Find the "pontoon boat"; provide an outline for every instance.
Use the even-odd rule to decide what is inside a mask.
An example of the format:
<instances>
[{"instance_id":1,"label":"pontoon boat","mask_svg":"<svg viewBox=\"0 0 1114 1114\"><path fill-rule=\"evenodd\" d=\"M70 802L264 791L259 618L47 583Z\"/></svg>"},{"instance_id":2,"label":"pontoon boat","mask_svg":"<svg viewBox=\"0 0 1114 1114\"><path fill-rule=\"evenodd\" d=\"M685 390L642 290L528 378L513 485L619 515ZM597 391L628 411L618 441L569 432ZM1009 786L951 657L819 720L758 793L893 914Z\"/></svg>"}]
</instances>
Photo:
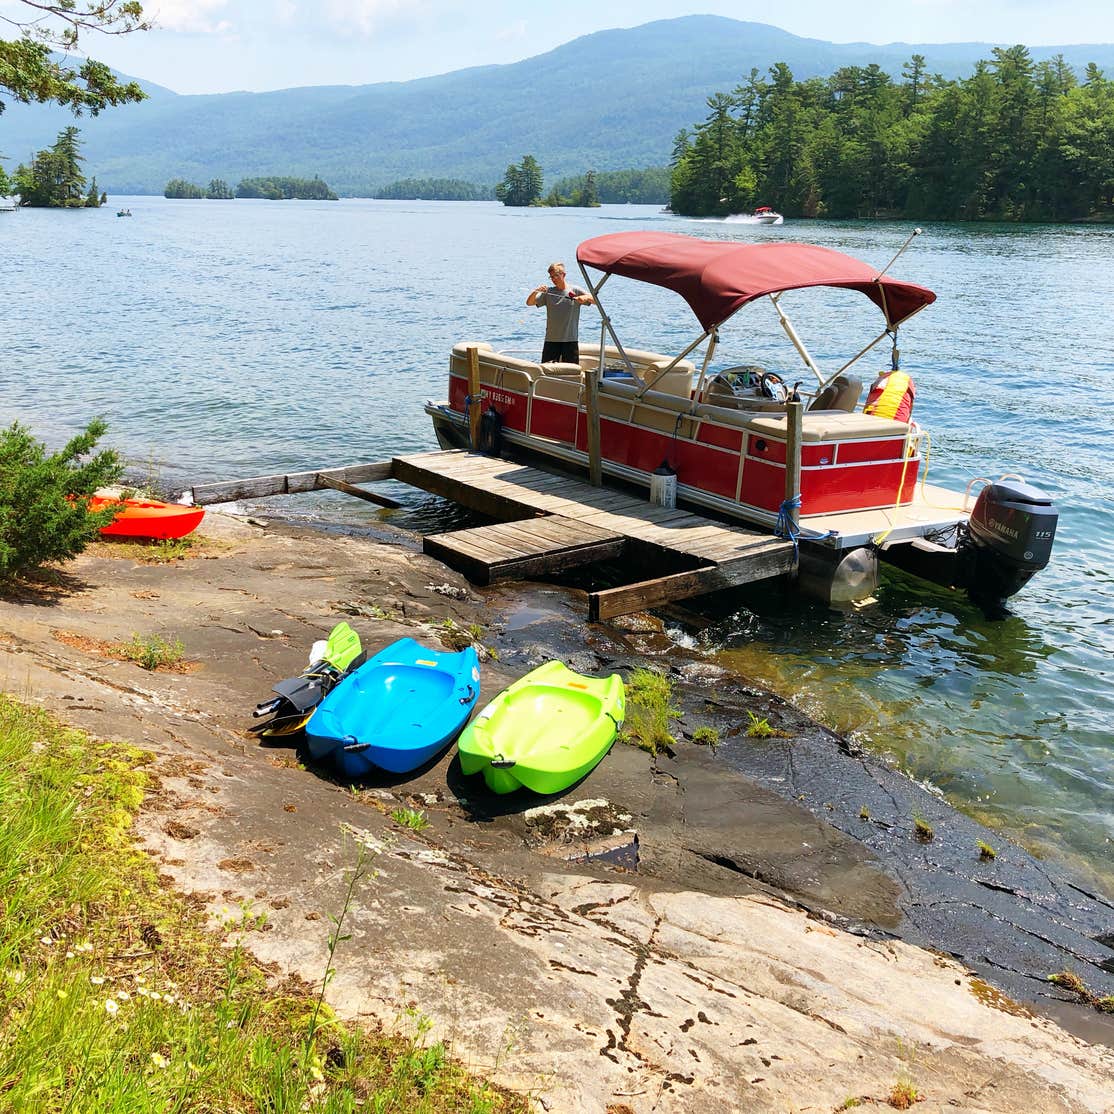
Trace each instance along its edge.
<instances>
[{"instance_id":1,"label":"pontoon boat","mask_svg":"<svg viewBox=\"0 0 1114 1114\"><path fill-rule=\"evenodd\" d=\"M864 385L850 368L887 337L892 341L891 361L896 369L898 327L935 300L935 293L833 250L807 244L716 242L673 233L623 232L582 242L576 257L601 314L600 344L582 344L579 364L538 364L477 341L483 408L500 426L504 453L577 470L589 466L590 376L597 381L602 477L651 489L653 475L664 463L676 476L678 501L693 508L792 534L800 544L799 581L801 589L833 601L863 598L875 591L879 557L938 583L964 589L988 611L995 611L1049 561L1058 515L1049 496L1013 476L985 484L977 497L928 484L924 474L927 434L899 408L889 416L857 409ZM784 292L811 287L841 288L862 293L882 311L884 329L833 373L821 372L780 303ZM800 390L799 486L793 494L790 418L798 413L787 382L764 368L740 365L712 370L720 329L739 309L765 299L816 383ZM625 347L600 301L603 286L612 274L666 288L684 297L700 324L701 334L677 356ZM451 350L448 401L426 403L442 447L468 447L468 343ZM688 357L705 345L699 369Z\"/></svg>"}]
</instances>

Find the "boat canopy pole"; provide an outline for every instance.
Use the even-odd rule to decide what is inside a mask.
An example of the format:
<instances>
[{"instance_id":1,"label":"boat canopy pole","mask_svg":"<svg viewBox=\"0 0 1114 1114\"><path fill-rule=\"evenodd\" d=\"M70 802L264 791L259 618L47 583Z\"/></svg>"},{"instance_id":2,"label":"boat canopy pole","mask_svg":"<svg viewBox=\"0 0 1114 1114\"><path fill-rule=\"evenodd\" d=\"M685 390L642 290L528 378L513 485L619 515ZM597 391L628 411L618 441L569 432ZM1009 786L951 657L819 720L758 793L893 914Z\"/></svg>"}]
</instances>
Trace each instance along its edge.
<instances>
[{"instance_id":1,"label":"boat canopy pole","mask_svg":"<svg viewBox=\"0 0 1114 1114\"><path fill-rule=\"evenodd\" d=\"M906 250L910 245L915 237L921 234L923 230L919 227L915 227L905 242L882 270L878 274L875 281L879 281Z\"/></svg>"},{"instance_id":2,"label":"boat canopy pole","mask_svg":"<svg viewBox=\"0 0 1114 1114\"><path fill-rule=\"evenodd\" d=\"M829 385L833 380L843 373L872 349L886 337L891 334L891 330L887 328L861 350L842 365L826 382L822 384L822 387Z\"/></svg>"},{"instance_id":3,"label":"boat canopy pole","mask_svg":"<svg viewBox=\"0 0 1114 1114\"><path fill-rule=\"evenodd\" d=\"M707 338L715 335L716 327L714 326L702 334L680 353L664 368L659 371L652 378L648 378L640 389L636 397L640 398L662 378L672 370Z\"/></svg>"},{"instance_id":4,"label":"boat canopy pole","mask_svg":"<svg viewBox=\"0 0 1114 1114\"><path fill-rule=\"evenodd\" d=\"M693 405L695 406L697 400L700 398L711 361L719 340L718 333L718 329L714 328L711 332L708 345L696 387L693 393Z\"/></svg>"},{"instance_id":5,"label":"boat canopy pole","mask_svg":"<svg viewBox=\"0 0 1114 1114\"><path fill-rule=\"evenodd\" d=\"M601 335L598 368L602 380L605 361L606 336L610 334L614 344L632 377L638 379L632 360L628 356L611 323L610 318L605 311L599 298L599 292L610 274L604 273L598 284L593 284L583 264L579 263L580 269L587 285L592 294L601 317Z\"/></svg>"},{"instance_id":6,"label":"boat canopy pole","mask_svg":"<svg viewBox=\"0 0 1114 1114\"><path fill-rule=\"evenodd\" d=\"M780 306L779 301L783 291L768 295L778 314L781 325L808 368L812 371L821 386L824 382L824 377L814 362L797 333L790 320Z\"/></svg>"},{"instance_id":7,"label":"boat canopy pole","mask_svg":"<svg viewBox=\"0 0 1114 1114\"><path fill-rule=\"evenodd\" d=\"M603 340L606 334L610 335L633 379L640 381L632 361L626 352L613 327L610 318L603 309L598 294L610 273L605 273L598 284L593 284L584 264L578 260L581 272L589 289L593 295L602 320L600 361L601 377L603 366ZM681 361L710 335L716 331L714 327L703 333L683 351L671 360L668 365L651 378L644 380L636 397L640 398L665 375L676 367Z\"/></svg>"}]
</instances>

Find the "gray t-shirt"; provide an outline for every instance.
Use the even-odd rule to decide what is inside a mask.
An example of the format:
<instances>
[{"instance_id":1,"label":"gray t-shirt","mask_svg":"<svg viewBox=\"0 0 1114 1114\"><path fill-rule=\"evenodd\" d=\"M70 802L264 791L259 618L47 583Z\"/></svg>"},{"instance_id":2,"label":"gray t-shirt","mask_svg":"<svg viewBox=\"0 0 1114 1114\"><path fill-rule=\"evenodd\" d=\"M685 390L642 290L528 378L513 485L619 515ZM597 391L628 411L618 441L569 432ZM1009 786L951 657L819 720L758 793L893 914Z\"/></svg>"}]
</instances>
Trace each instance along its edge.
<instances>
[{"instance_id":1,"label":"gray t-shirt","mask_svg":"<svg viewBox=\"0 0 1114 1114\"><path fill-rule=\"evenodd\" d=\"M538 307L545 307L547 311L547 324L545 338L546 342L574 342L578 340L579 332L579 315L581 307L570 295L581 296L586 292L578 287L567 285L564 293L554 286L548 287L544 294L540 295L535 304Z\"/></svg>"}]
</instances>

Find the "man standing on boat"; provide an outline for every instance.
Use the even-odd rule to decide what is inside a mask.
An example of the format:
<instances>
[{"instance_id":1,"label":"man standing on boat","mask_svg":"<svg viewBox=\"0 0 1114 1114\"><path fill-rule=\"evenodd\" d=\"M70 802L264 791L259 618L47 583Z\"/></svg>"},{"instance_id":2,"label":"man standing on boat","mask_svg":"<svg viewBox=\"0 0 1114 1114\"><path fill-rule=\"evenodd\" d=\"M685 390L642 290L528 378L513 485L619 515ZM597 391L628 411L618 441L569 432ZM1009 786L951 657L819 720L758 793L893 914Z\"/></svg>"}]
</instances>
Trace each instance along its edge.
<instances>
[{"instance_id":1,"label":"man standing on boat","mask_svg":"<svg viewBox=\"0 0 1114 1114\"><path fill-rule=\"evenodd\" d=\"M541 359L542 363L560 362L579 363L579 312L581 306L594 304L593 297L581 288L566 284L566 268L563 262L554 262L547 268L553 286L541 285L530 292L526 300L527 306L538 307L545 306L547 313L547 324Z\"/></svg>"}]
</instances>

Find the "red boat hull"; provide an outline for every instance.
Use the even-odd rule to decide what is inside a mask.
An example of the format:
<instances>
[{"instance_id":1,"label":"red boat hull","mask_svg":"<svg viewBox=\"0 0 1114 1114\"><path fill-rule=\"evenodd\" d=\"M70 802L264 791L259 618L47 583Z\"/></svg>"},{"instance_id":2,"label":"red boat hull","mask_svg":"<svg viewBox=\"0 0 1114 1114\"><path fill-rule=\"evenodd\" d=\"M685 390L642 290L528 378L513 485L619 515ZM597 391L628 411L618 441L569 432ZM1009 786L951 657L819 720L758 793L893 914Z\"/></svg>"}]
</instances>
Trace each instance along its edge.
<instances>
[{"instance_id":1,"label":"red boat hull","mask_svg":"<svg viewBox=\"0 0 1114 1114\"><path fill-rule=\"evenodd\" d=\"M701 420L692 433L670 413L657 430L604 414L600 424L605 459L648 474L667 459L681 483L728 500L746 509L775 516L785 497L786 440L784 432L760 432L718 424L714 419ZM802 447L800 488L803 515L892 507L912 501L921 463L919 455L908 457L905 435L891 431L886 436L843 439L837 433L822 441L807 441ZM536 438L539 451L545 452L547 442L587 451L587 423L582 401L575 396L564 400L540 395L536 390L514 388L505 374L499 386L483 381L485 403L498 411L506 428ZM449 408L465 415L468 380L455 365L450 370Z\"/></svg>"}]
</instances>

